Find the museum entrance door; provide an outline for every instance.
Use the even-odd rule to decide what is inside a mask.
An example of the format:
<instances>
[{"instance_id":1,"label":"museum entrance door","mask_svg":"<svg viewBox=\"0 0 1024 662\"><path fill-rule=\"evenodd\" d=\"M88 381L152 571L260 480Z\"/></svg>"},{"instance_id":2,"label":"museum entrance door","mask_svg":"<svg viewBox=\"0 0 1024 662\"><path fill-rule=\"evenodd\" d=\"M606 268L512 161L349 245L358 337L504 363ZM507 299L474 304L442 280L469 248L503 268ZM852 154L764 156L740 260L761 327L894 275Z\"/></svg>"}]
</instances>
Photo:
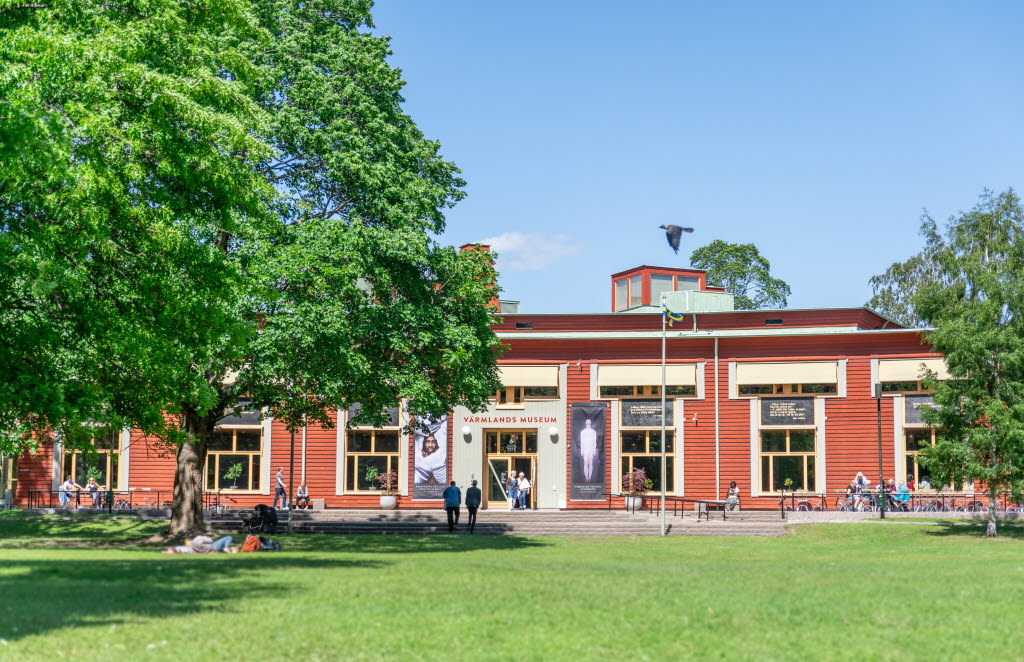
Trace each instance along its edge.
<instances>
[{"instance_id":1,"label":"museum entrance door","mask_svg":"<svg viewBox=\"0 0 1024 662\"><path fill-rule=\"evenodd\" d=\"M486 478L485 507L489 509L509 508L508 493L511 477L517 477L520 472L530 480L531 486L535 483L537 467L537 430L487 430L484 434L486 451L484 473ZM533 510L536 506L535 489L531 488L526 506Z\"/></svg>"}]
</instances>

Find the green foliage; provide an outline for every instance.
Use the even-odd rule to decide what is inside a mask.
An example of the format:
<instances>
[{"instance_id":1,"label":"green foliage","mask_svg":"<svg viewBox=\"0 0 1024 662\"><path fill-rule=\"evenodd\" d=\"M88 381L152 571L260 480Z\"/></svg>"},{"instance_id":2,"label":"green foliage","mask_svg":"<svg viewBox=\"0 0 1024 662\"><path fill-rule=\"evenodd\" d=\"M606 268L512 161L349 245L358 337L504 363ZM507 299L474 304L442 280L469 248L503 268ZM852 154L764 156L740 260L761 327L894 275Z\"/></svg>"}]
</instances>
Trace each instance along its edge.
<instances>
[{"instance_id":1,"label":"green foliage","mask_svg":"<svg viewBox=\"0 0 1024 662\"><path fill-rule=\"evenodd\" d=\"M242 407L241 393L293 431L307 422L331 426L331 412L361 402L364 424L381 423L383 410L408 397L410 414L441 414L460 404L478 411L499 386L489 304L499 291L488 254L458 250L438 244L446 209L464 197L459 171L402 111L401 73L388 65L389 40L370 34L369 0L280 0L263 3L156 0L145 5L102 5L80 0L41 5L0 4L0 163L0 364L0 423L8 447L33 443L24 433L43 434L60 427L69 448L89 445L82 420L139 426L177 448L175 529L197 524L202 510L180 511L181 493L198 497L208 443L218 420Z\"/></svg>"},{"instance_id":2,"label":"green foliage","mask_svg":"<svg viewBox=\"0 0 1024 662\"><path fill-rule=\"evenodd\" d=\"M374 466L368 466L365 471L364 478L367 483L372 483L377 481L378 477L381 473L378 467Z\"/></svg>"},{"instance_id":3,"label":"green foliage","mask_svg":"<svg viewBox=\"0 0 1024 662\"><path fill-rule=\"evenodd\" d=\"M0 385L0 445L13 450L36 443L29 436L64 427L66 447L88 444L89 436L76 431L81 421L129 422L148 430L165 430L160 405L180 392L201 392L207 387L200 374L182 373L177 365L209 362L208 347L216 337L251 335L253 326L230 317L224 307L226 290L239 282L238 268L217 248L219 241L269 221L272 187L255 168L272 150L257 137L265 114L257 102L253 65L237 44L260 44L268 41L246 1L232 0L185 2L178 0L105 4L84 0L38 3L3 0L0 6L0 250L0 370L6 377Z\"/></svg>"},{"instance_id":4,"label":"green foliage","mask_svg":"<svg viewBox=\"0 0 1024 662\"><path fill-rule=\"evenodd\" d=\"M243 465L240 461L231 465L223 476L224 479L234 481L238 479L242 475L243 471Z\"/></svg>"},{"instance_id":5,"label":"green foliage","mask_svg":"<svg viewBox=\"0 0 1024 662\"><path fill-rule=\"evenodd\" d=\"M926 420L939 428L937 444L922 451L919 460L941 479L952 485L971 480L983 482L994 502L994 494L1009 492L1015 501L1024 497L1024 269L1024 210L1013 190L995 196L985 191L975 209L949 220L943 233L930 221L922 225L928 243L924 252L934 258L937 278L921 285L912 299L914 311L923 321L935 327L924 336L934 349L945 356L951 379L938 383L931 374L928 381L935 389L936 409L923 412ZM990 511L990 535L995 535L995 511Z\"/></svg>"},{"instance_id":6,"label":"green foliage","mask_svg":"<svg viewBox=\"0 0 1024 662\"><path fill-rule=\"evenodd\" d=\"M754 244L735 244L715 239L709 244L694 250L690 257L690 263L695 268L706 270L708 285L724 287L727 292L735 295L735 305L737 309L783 308L787 305L787 298L791 293L791 289L785 282L770 275L770 262L762 256Z\"/></svg>"},{"instance_id":7,"label":"green foliage","mask_svg":"<svg viewBox=\"0 0 1024 662\"><path fill-rule=\"evenodd\" d=\"M86 478L93 478L99 481L102 477L102 471L98 467L94 466L89 466L86 471Z\"/></svg>"}]
</instances>

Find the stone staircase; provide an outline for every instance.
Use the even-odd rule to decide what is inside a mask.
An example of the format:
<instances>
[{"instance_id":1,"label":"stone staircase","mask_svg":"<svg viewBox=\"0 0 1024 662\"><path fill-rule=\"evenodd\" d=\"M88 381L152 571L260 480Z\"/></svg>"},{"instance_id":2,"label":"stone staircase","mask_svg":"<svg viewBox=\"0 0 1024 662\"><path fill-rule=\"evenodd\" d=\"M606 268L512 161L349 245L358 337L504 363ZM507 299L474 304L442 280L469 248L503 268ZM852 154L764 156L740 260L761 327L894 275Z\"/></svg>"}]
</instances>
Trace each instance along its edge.
<instances>
[{"instance_id":1,"label":"stone staircase","mask_svg":"<svg viewBox=\"0 0 1024 662\"><path fill-rule=\"evenodd\" d=\"M660 520L658 515L645 512L632 514L619 510L550 510L528 511L487 510L479 512L475 535L564 536L656 536L660 534ZM410 535L447 534L447 514L439 510L352 510L294 511L293 516L293 529L296 533L349 534L397 534ZM777 512L748 511L731 515L724 521L713 513L710 521L698 520L692 512L682 516L667 516L668 535L734 536L780 536L784 534L784 523ZM236 511L227 511L218 515L209 515L207 521L217 531L236 533L242 528L240 514ZM279 511L279 532L287 530L288 511ZM467 513L462 509L459 534L468 534Z\"/></svg>"}]
</instances>

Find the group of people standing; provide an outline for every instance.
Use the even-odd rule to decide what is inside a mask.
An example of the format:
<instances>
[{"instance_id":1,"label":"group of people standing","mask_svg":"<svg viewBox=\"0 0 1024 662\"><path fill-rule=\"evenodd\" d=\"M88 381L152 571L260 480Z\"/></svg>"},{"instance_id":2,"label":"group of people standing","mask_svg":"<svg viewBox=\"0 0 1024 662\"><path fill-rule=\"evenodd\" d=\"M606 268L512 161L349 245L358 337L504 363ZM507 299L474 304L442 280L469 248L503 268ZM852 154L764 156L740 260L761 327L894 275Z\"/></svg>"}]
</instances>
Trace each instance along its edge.
<instances>
[{"instance_id":1,"label":"group of people standing","mask_svg":"<svg viewBox=\"0 0 1024 662\"><path fill-rule=\"evenodd\" d=\"M510 472L506 480L506 484L507 494L509 501L510 510L529 510L529 494L532 486L528 478L521 472L516 476L515 472Z\"/></svg>"},{"instance_id":2,"label":"group of people standing","mask_svg":"<svg viewBox=\"0 0 1024 662\"><path fill-rule=\"evenodd\" d=\"M447 516L449 534L458 529L462 499L461 491L454 480L442 492L444 506ZM471 480L471 486L467 489L465 503L468 513L468 525L470 534L474 532L477 518L477 513L482 501L482 492L478 487L477 480Z\"/></svg>"}]
</instances>

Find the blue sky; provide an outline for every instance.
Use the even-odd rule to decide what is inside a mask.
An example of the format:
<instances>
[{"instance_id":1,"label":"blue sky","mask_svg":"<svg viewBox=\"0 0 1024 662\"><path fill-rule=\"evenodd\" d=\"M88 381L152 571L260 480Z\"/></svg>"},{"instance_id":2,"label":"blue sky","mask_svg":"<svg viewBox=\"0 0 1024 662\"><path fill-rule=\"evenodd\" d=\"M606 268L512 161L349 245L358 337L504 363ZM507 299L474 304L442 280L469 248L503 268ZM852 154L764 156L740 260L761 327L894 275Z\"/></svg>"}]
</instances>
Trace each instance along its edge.
<instances>
[{"instance_id":1,"label":"blue sky","mask_svg":"<svg viewBox=\"0 0 1024 662\"><path fill-rule=\"evenodd\" d=\"M870 297L868 278L920 249L919 218L925 207L937 220L973 206L983 188L1024 191L1024 38L1024 2L682 2L377 0L374 33L392 36L393 65L404 70L406 109L429 138L441 141L443 154L462 168L469 196L450 212L442 242L457 245L489 239L499 249L502 297L521 300L523 313L594 312L609 310L609 274L638 265L687 266L690 250L716 239L755 244L772 263L772 273L791 285L790 308L860 306ZM665 222L696 227L677 257L668 247L659 226Z\"/></svg>"}]
</instances>

